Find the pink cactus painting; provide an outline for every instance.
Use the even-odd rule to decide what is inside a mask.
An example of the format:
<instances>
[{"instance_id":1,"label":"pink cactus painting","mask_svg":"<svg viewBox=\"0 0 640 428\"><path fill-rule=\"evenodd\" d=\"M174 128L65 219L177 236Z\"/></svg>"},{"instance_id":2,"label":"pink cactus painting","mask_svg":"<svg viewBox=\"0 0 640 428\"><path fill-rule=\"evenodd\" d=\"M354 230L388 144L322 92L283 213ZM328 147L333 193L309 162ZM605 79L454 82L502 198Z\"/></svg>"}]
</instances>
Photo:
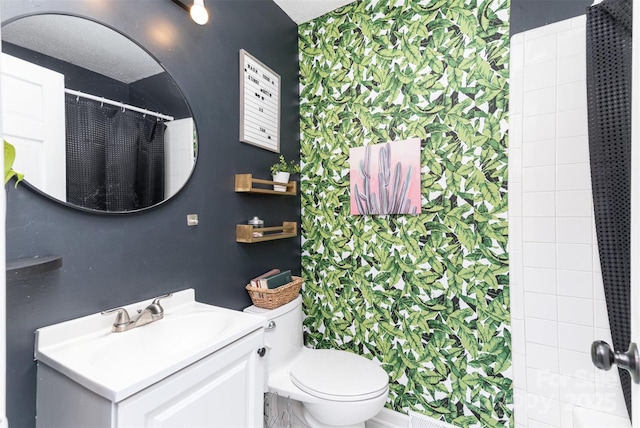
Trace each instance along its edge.
<instances>
[{"instance_id":1,"label":"pink cactus painting","mask_svg":"<svg viewBox=\"0 0 640 428\"><path fill-rule=\"evenodd\" d=\"M420 142L417 138L350 149L350 180L351 194L351 215L417 214L421 213L420 149Z\"/></svg>"}]
</instances>

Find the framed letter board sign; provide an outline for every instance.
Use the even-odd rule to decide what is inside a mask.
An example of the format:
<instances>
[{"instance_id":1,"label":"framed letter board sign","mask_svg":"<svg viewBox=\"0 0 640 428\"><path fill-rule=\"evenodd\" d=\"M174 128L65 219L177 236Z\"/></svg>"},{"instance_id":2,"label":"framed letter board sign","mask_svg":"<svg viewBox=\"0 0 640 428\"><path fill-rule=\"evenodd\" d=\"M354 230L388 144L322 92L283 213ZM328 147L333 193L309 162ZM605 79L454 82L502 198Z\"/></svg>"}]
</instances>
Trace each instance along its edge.
<instances>
[{"instance_id":1,"label":"framed letter board sign","mask_svg":"<svg viewBox=\"0 0 640 428\"><path fill-rule=\"evenodd\" d=\"M247 52L241 48L240 56L240 141L276 152L280 152L280 76L259 61Z\"/></svg>"}]
</instances>

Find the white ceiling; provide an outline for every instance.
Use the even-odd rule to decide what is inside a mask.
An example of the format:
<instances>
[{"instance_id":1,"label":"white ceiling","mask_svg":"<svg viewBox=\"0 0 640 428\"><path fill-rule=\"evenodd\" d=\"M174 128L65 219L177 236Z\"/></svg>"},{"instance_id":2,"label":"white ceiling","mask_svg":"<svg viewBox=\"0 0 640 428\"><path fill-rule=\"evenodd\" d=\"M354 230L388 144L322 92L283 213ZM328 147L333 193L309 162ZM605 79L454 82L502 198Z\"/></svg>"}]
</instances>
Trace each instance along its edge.
<instances>
[{"instance_id":1,"label":"white ceiling","mask_svg":"<svg viewBox=\"0 0 640 428\"><path fill-rule=\"evenodd\" d=\"M2 40L68 62L123 82L130 83L163 72L163 68L138 45L115 31L89 20L66 15L42 14L16 20L2 27Z\"/></svg>"},{"instance_id":2,"label":"white ceiling","mask_svg":"<svg viewBox=\"0 0 640 428\"><path fill-rule=\"evenodd\" d=\"M292 20L298 24L301 24L318 17L345 5L357 0L273 0Z\"/></svg>"}]
</instances>

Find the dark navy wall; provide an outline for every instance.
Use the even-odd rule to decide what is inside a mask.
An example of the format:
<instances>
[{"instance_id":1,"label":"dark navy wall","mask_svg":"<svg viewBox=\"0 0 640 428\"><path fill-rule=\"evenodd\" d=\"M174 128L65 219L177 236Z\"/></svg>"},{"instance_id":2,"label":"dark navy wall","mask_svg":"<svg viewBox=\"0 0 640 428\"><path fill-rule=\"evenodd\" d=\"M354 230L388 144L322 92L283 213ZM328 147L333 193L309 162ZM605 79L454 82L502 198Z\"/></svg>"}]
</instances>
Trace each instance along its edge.
<instances>
[{"instance_id":1,"label":"dark navy wall","mask_svg":"<svg viewBox=\"0 0 640 428\"><path fill-rule=\"evenodd\" d=\"M510 31L511 35L556 22L567 19L586 14L586 8L592 4L594 0L511 0Z\"/></svg>"},{"instance_id":2,"label":"dark navy wall","mask_svg":"<svg viewBox=\"0 0 640 428\"><path fill-rule=\"evenodd\" d=\"M194 24L185 11L169 0L96 2L87 0L49 1L43 0L19 1L1 0L0 13L4 22L24 14L50 12L70 13L92 18L119 30L147 48L168 70L188 99L198 128L200 147L197 165L189 183L176 197L156 208L136 214L118 215L98 215L71 209L46 198L23 185L7 187L7 260L46 255L62 256L64 265L59 270L7 285L7 410L10 426L23 428L34 426L36 373L33 357L33 332L37 328L180 289L194 288L199 301L237 309L251 304L244 287L248 279L272 267L289 268L300 274L300 240L290 239L250 245L235 243L235 226L258 214L268 226L288 220L299 221L299 197L276 197L236 194L233 189L235 173L252 173L266 179L269 175L268 167L277 160L278 154L239 142L239 97L238 50L244 48L281 76L282 90L281 144L283 154L292 159L299 159L297 27L271 0L218 0L206 2L211 18L206 27ZM197 212L200 224L196 227L186 227L186 215Z\"/></svg>"}]
</instances>

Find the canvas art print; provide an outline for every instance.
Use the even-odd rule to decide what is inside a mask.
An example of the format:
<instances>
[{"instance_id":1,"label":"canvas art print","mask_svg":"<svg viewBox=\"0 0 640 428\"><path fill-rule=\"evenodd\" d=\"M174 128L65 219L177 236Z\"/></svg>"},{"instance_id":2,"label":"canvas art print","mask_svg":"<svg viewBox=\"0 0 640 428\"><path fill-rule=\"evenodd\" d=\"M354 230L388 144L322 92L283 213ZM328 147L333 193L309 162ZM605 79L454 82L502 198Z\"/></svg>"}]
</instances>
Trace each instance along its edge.
<instances>
[{"instance_id":1,"label":"canvas art print","mask_svg":"<svg viewBox=\"0 0 640 428\"><path fill-rule=\"evenodd\" d=\"M350 149L350 181L351 193L350 198L352 215L417 214L421 213L420 148L420 142L417 138Z\"/></svg>"}]
</instances>

